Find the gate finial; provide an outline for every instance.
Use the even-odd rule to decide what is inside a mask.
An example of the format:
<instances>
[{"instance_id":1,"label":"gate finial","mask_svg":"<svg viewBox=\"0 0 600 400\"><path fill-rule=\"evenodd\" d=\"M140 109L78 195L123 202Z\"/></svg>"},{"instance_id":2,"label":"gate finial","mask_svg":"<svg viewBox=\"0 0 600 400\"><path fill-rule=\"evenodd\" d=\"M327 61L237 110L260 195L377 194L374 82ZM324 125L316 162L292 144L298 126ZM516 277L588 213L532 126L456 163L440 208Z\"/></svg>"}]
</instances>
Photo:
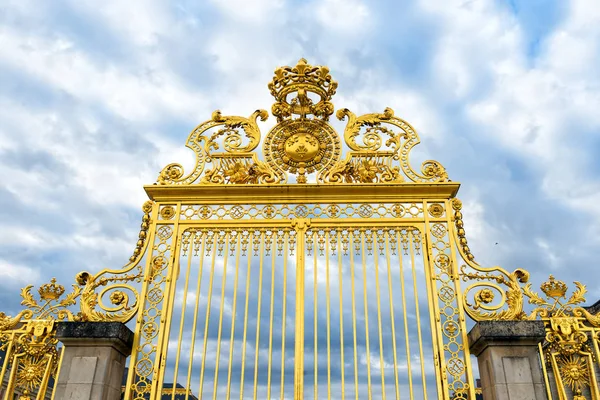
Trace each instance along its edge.
<instances>
[{"instance_id":1,"label":"gate finial","mask_svg":"<svg viewBox=\"0 0 600 400\"><path fill-rule=\"evenodd\" d=\"M277 101L272 107L272 112L279 122L294 115L304 118L308 115L313 115L326 121L335 109L330 101L335 94L338 84L329 73L329 68L325 66L313 66L307 63L307 59L301 58L295 67L284 66L277 68L273 79L268 85L270 91ZM316 95L320 98L316 103L308 96L309 92ZM295 93L297 97L290 96Z\"/></svg>"}]
</instances>

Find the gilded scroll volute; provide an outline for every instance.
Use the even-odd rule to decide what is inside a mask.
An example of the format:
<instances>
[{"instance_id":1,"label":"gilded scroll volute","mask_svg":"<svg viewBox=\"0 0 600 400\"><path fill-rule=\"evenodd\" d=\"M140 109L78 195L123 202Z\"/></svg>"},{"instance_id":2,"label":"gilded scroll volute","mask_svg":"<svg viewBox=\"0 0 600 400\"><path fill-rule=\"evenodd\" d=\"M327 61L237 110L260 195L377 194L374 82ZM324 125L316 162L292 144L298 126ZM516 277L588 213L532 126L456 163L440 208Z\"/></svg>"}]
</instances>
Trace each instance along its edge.
<instances>
[{"instance_id":1,"label":"gilded scroll volute","mask_svg":"<svg viewBox=\"0 0 600 400\"><path fill-rule=\"evenodd\" d=\"M336 163L331 169L320 174L318 181L328 183L393 183L405 182L405 177L412 182L448 182L447 172L438 161L427 160L422 164L420 174L410 167L409 156L410 150L420 141L414 128L407 122L395 116L392 108L386 108L383 113L374 113L357 116L350 110L344 108L337 111L336 115L339 120L348 120L344 133L344 141L351 150L345 160Z\"/></svg>"},{"instance_id":2,"label":"gilded scroll volute","mask_svg":"<svg viewBox=\"0 0 600 400\"><path fill-rule=\"evenodd\" d=\"M133 284L142 282L143 272L141 262L146 252L148 245L149 229L152 224L151 216L155 205L152 201L148 201L142 206L143 214L137 243L129 262L122 268L117 270L105 269L94 275L84 271L77 274L76 281L80 288L80 298L79 302L80 308L79 318L84 321L102 321L127 322L136 315L139 304L139 292Z\"/></svg>"},{"instance_id":3,"label":"gilded scroll volute","mask_svg":"<svg viewBox=\"0 0 600 400\"><path fill-rule=\"evenodd\" d=\"M265 110L257 110L251 114L249 118L237 116L223 116L221 112L218 110L212 113L211 119L197 126L189 135L186 146L194 151L196 157L195 164L191 172L185 176L183 167L179 164L173 163L166 166L159 175L157 183L163 185L186 185L195 183L206 184L232 183L236 184L245 183L274 183L283 179L267 169L264 164L257 160L256 156L253 152L260 143L261 135L257 120L266 121L268 114ZM242 179L239 174L231 174L231 167L248 170L247 177ZM211 164L211 168L205 171L206 163ZM230 171L229 175L224 177L226 171Z\"/></svg>"},{"instance_id":4,"label":"gilded scroll volute","mask_svg":"<svg viewBox=\"0 0 600 400\"><path fill-rule=\"evenodd\" d=\"M459 274L460 278L468 284L463 293L463 303L465 311L474 321L495 320L520 320L525 319L523 285L529 281L529 272L523 269L515 269L512 273L498 266L486 268L478 264L468 245L464 225L462 211L462 202L455 197L451 203L453 212L454 230L454 238L458 252L465 263L460 267Z\"/></svg>"},{"instance_id":5,"label":"gilded scroll volute","mask_svg":"<svg viewBox=\"0 0 600 400\"><path fill-rule=\"evenodd\" d=\"M265 121L269 114L264 110L257 110L249 117L225 116L219 111L214 112L211 119L197 126L189 135L186 146L194 151L196 159L192 171L186 174L182 165L177 163L168 164L161 172L157 180L159 185L283 184L289 181L288 175L295 175L295 183L306 184L313 178L318 183L342 184L347 183L402 183L406 181L421 183L448 182L447 172L438 161L426 160L419 170L414 170L409 164L409 153L420 141L414 128L407 122L395 116L392 108L386 108L383 113L373 113L357 116L345 107L336 112L337 119L349 120L342 136L350 151L342 161L341 137L328 122L334 111L332 100L339 85L331 76L328 66L312 66L301 58L296 65L277 68L268 88L275 101L270 110L278 122L265 137L263 144L264 162L256 151L262 136L257 121Z\"/></svg>"}]
</instances>

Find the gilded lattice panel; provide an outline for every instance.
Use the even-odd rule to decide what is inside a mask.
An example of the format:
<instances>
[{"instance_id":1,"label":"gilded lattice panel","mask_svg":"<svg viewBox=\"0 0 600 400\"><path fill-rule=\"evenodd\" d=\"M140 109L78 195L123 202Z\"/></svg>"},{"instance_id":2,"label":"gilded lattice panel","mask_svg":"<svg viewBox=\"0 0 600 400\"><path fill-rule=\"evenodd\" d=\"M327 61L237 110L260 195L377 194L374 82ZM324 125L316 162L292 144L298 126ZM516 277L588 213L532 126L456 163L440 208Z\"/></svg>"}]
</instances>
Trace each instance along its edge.
<instances>
[{"instance_id":1,"label":"gilded lattice panel","mask_svg":"<svg viewBox=\"0 0 600 400\"><path fill-rule=\"evenodd\" d=\"M131 393L133 399L145 399L152 390L157 377L161 361L156 359L156 354L160 353L161 339L164 332L164 322L163 313L167 311L169 298L168 294L172 260L174 225L155 225L152 234L153 241L150 247L151 251L147 261L146 271L144 275L144 289L142 293L142 306L137 321L136 328L137 336L132 361L133 368L131 368L126 390Z\"/></svg>"},{"instance_id":2,"label":"gilded lattice panel","mask_svg":"<svg viewBox=\"0 0 600 400\"><path fill-rule=\"evenodd\" d=\"M204 220L227 220L262 219L268 220L275 219L308 218L322 219L353 218L367 219L372 218L382 218L423 219L423 209L421 203L400 203L374 204L364 203L360 204L352 203L343 203L339 204L238 204L204 205L182 204L179 218L183 221ZM166 209L173 206L164 206L161 211Z\"/></svg>"},{"instance_id":3,"label":"gilded lattice panel","mask_svg":"<svg viewBox=\"0 0 600 400\"><path fill-rule=\"evenodd\" d=\"M430 222L427 229L431 272L431 279L435 296L432 300L435 310L434 315L440 328L438 332L438 341L440 348L439 356L435 361L441 369L442 377L441 385L444 392L450 392L455 399L466 399L474 395L474 383L470 372L470 363L466 339L466 328L463 313L460 294L461 292L452 239L452 233L447 222Z\"/></svg>"}]
</instances>

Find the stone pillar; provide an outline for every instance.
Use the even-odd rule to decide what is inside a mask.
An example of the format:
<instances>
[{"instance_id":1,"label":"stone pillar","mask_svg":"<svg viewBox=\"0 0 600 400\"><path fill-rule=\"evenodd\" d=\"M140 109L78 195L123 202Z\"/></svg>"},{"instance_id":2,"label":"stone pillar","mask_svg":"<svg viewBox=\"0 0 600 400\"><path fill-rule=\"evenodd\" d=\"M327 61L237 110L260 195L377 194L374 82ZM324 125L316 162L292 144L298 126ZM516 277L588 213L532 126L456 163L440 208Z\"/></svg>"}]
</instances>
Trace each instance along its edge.
<instances>
[{"instance_id":1,"label":"stone pillar","mask_svg":"<svg viewBox=\"0 0 600 400\"><path fill-rule=\"evenodd\" d=\"M547 396L539 354L538 345L545 337L544 321L483 321L477 323L469 333L468 336L471 353L477 356L484 400L546 400Z\"/></svg>"},{"instance_id":2,"label":"stone pillar","mask_svg":"<svg viewBox=\"0 0 600 400\"><path fill-rule=\"evenodd\" d=\"M56 399L73 400L119 400L121 396L121 387L127 358L131 352L133 340L133 332L123 324L119 322L60 322L57 327L56 337L64 344L64 351L61 365L56 385Z\"/></svg>"}]
</instances>

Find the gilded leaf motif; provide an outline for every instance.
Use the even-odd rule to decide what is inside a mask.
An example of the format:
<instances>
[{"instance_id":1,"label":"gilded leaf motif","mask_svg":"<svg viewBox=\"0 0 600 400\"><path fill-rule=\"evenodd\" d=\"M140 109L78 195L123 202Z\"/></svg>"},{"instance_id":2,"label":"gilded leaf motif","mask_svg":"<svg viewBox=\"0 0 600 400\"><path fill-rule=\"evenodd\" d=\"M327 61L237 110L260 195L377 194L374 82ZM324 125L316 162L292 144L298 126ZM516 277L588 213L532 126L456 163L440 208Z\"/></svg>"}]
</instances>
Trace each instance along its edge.
<instances>
[{"instance_id":1,"label":"gilded leaf motif","mask_svg":"<svg viewBox=\"0 0 600 400\"><path fill-rule=\"evenodd\" d=\"M21 289L21 296L23 299L21 303L21 305L32 308L37 307L38 307L38 304L33 297L31 293L31 288L32 290L33 285L29 285L24 288Z\"/></svg>"},{"instance_id":2,"label":"gilded leaf motif","mask_svg":"<svg viewBox=\"0 0 600 400\"><path fill-rule=\"evenodd\" d=\"M71 305L75 305L76 304L76 300L79 296L81 291L80 287L76 285L72 285L73 289L73 291L66 296L62 301L60 301L58 305L62 307L67 307Z\"/></svg>"},{"instance_id":3,"label":"gilded leaf motif","mask_svg":"<svg viewBox=\"0 0 600 400\"><path fill-rule=\"evenodd\" d=\"M529 302L530 304L543 305L548 305L548 304L545 300L540 297L538 293L534 292L531 288L531 283L528 283L523 289L524 294L529 298Z\"/></svg>"},{"instance_id":4,"label":"gilded leaf motif","mask_svg":"<svg viewBox=\"0 0 600 400\"><path fill-rule=\"evenodd\" d=\"M568 304L578 304L586 301L584 295L586 294L587 290L585 286L579 282L574 282L574 283L577 288L572 294L567 303Z\"/></svg>"}]
</instances>

